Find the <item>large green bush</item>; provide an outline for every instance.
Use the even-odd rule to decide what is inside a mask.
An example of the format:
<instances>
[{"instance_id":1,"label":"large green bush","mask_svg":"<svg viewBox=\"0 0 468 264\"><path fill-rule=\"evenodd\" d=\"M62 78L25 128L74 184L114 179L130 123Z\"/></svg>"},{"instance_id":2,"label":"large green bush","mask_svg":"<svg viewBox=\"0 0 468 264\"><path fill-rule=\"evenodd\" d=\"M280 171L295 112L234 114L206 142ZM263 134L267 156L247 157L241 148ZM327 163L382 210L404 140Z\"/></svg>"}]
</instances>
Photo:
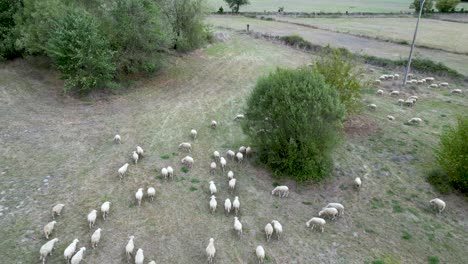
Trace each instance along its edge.
<instances>
[{"instance_id":1,"label":"large green bush","mask_svg":"<svg viewBox=\"0 0 468 264\"><path fill-rule=\"evenodd\" d=\"M434 5L434 0L426 0L423 5L423 7L422 14L431 12L432 9ZM415 13L419 13L420 9L420 0L414 0L410 5L410 9L415 9Z\"/></svg>"},{"instance_id":2,"label":"large green bush","mask_svg":"<svg viewBox=\"0 0 468 264\"><path fill-rule=\"evenodd\" d=\"M460 3L460 0L437 0L436 3L436 8L441 12L451 12L455 11L456 6Z\"/></svg>"},{"instance_id":3,"label":"large green bush","mask_svg":"<svg viewBox=\"0 0 468 264\"><path fill-rule=\"evenodd\" d=\"M337 140L345 110L339 99L337 91L325 83L324 77L315 71L306 68L294 70L280 69L266 77L260 78L248 99L245 115L246 118L242 125L244 132L249 136L257 151L259 160L273 170L276 175L289 175L300 182L310 180L319 180L330 174L332 166L331 152Z\"/></svg>"},{"instance_id":4,"label":"large green bush","mask_svg":"<svg viewBox=\"0 0 468 264\"><path fill-rule=\"evenodd\" d=\"M436 158L439 165L446 173L447 177L447 181L451 183L456 189L466 193L468 192L468 116L458 117L457 127L450 128L441 135L441 139L439 147L436 151Z\"/></svg>"},{"instance_id":5,"label":"large green bush","mask_svg":"<svg viewBox=\"0 0 468 264\"><path fill-rule=\"evenodd\" d=\"M19 10L21 10L22 4L22 0L0 0L0 61L7 59L11 59L20 55L20 51L15 47L15 43L19 36L14 17Z\"/></svg>"}]
</instances>

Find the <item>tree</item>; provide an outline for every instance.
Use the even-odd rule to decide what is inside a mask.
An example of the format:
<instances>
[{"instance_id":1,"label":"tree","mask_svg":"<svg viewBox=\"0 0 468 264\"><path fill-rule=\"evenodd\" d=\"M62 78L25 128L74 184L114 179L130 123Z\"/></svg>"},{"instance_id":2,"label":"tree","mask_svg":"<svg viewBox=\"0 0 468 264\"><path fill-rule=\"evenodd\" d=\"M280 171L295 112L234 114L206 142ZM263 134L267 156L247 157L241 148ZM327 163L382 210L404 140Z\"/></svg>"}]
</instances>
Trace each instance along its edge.
<instances>
[{"instance_id":1,"label":"tree","mask_svg":"<svg viewBox=\"0 0 468 264\"><path fill-rule=\"evenodd\" d=\"M15 43L19 36L14 17L21 10L22 4L22 0L0 0L0 61L4 59L10 59L19 56L20 52L15 48Z\"/></svg>"},{"instance_id":2,"label":"tree","mask_svg":"<svg viewBox=\"0 0 468 264\"><path fill-rule=\"evenodd\" d=\"M286 69L279 69L267 76L259 79L254 89L248 99L245 114L245 119L242 123L243 130L248 136L256 150L259 160L272 170L277 175L288 175L300 182L310 180L319 180L329 175L332 168L331 152L337 141L343 118L345 114L345 110L339 99L337 91L325 83L324 77L319 73L308 68L294 70Z\"/></svg>"},{"instance_id":3,"label":"tree","mask_svg":"<svg viewBox=\"0 0 468 264\"><path fill-rule=\"evenodd\" d=\"M451 12L455 11L456 6L460 3L460 0L437 0L436 4L436 8L441 12Z\"/></svg>"},{"instance_id":4,"label":"tree","mask_svg":"<svg viewBox=\"0 0 468 264\"><path fill-rule=\"evenodd\" d=\"M229 6L234 13L238 13L240 8L240 6L250 4L249 0L224 0Z\"/></svg>"},{"instance_id":5,"label":"tree","mask_svg":"<svg viewBox=\"0 0 468 264\"><path fill-rule=\"evenodd\" d=\"M426 0L424 3L422 13L430 13L433 8L434 4L434 0ZM418 14L420 10L420 0L414 0L410 5L410 9L415 9L415 13Z\"/></svg>"}]
</instances>

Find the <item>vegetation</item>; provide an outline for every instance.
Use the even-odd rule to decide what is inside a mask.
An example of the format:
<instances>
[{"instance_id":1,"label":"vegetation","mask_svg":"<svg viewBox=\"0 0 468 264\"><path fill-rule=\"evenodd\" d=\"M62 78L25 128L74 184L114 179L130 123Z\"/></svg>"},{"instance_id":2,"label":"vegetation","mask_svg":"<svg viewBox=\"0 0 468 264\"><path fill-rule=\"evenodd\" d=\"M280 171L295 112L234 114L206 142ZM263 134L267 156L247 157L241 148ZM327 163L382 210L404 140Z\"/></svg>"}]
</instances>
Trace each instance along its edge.
<instances>
[{"instance_id":1,"label":"vegetation","mask_svg":"<svg viewBox=\"0 0 468 264\"><path fill-rule=\"evenodd\" d=\"M15 47L15 42L18 37L18 33L15 29L16 24L13 16L17 13L21 6L21 1L0 0L0 61L7 59L11 59L18 56L20 53Z\"/></svg>"},{"instance_id":2,"label":"vegetation","mask_svg":"<svg viewBox=\"0 0 468 264\"><path fill-rule=\"evenodd\" d=\"M451 12L455 11L456 6L460 3L460 0L437 0L436 4L436 8L441 12Z\"/></svg>"},{"instance_id":3,"label":"vegetation","mask_svg":"<svg viewBox=\"0 0 468 264\"><path fill-rule=\"evenodd\" d=\"M426 0L423 5L422 13L430 13L433 8L434 4L434 0ZM420 0L414 0L410 5L410 9L415 9L415 13L419 13L421 5L420 4Z\"/></svg>"},{"instance_id":4,"label":"vegetation","mask_svg":"<svg viewBox=\"0 0 468 264\"><path fill-rule=\"evenodd\" d=\"M336 143L345 111L344 107L339 100L337 91L326 83L324 78L318 71L303 68L298 70L278 69L268 76L259 79L247 102L246 119L242 126L244 131L255 145L257 150L259 160L273 170L276 175L289 175L299 182L311 180L319 181L330 174L332 166L331 152Z\"/></svg>"},{"instance_id":5,"label":"vegetation","mask_svg":"<svg viewBox=\"0 0 468 264\"><path fill-rule=\"evenodd\" d=\"M441 135L441 139L439 147L436 151L436 159L438 164L446 173L446 180L452 184L454 188L466 193L468 192L468 120L468 116L458 117L457 127L451 127L446 132Z\"/></svg>"},{"instance_id":6,"label":"vegetation","mask_svg":"<svg viewBox=\"0 0 468 264\"><path fill-rule=\"evenodd\" d=\"M238 13L239 12L240 6L250 4L249 0L224 0L228 5L234 13Z\"/></svg>"}]
</instances>

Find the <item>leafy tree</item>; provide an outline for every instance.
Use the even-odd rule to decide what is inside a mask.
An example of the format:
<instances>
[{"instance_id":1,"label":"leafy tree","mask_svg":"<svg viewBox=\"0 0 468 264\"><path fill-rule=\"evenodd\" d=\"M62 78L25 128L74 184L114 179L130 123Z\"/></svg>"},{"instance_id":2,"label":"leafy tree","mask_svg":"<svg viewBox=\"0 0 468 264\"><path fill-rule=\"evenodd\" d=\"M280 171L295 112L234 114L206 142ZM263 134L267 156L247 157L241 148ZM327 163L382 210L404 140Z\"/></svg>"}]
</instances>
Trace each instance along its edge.
<instances>
[{"instance_id":1,"label":"leafy tree","mask_svg":"<svg viewBox=\"0 0 468 264\"><path fill-rule=\"evenodd\" d=\"M432 9L434 5L434 0L426 0L423 5L423 9L422 12L423 14L431 12ZM415 9L415 13L417 13L418 14L420 10L420 0L414 0L410 5L410 9Z\"/></svg>"},{"instance_id":2,"label":"leafy tree","mask_svg":"<svg viewBox=\"0 0 468 264\"><path fill-rule=\"evenodd\" d=\"M249 0L224 0L228 5L234 13L238 13L239 12L240 6L250 4Z\"/></svg>"},{"instance_id":3,"label":"leafy tree","mask_svg":"<svg viewBox=\"0 0 468 264\"><path fill-rule=\"evenodd\" d=\"M22 8L22 0L0 0L0 61L6 59L10 59L19 56L20 52L15 48L15 43L19 36L14 17Z\"/></svg>"},{"instance_id":4,"label":"leafy tree","mask_svg":"<svg viewBox=\"0 0 468 264\"><path fill-rule=\"evenodd\" d=\"M451 12L455 11L456 6L460 3L460 0L437 0L436 4L436 8L441 12Z\"/></svg>"},{"instance_id":5,"label":"leafy tree","mask_svg":"<svg viewBox=\"0 0 468 264\"><path fill-rule=\"evenodd\" d=\"M259 79L247 101L246 118L242 124L242 128L256 148L259 160L274 171L276 175L289 175L300 182L310 180L319 180L329 175L332 168L331 152L336 143L345 111L338 97L337 90L325 83L324 77L316 71L306 68L294 70L286 69L279 69L267 76Z\"/></svg>"}]
</instances>

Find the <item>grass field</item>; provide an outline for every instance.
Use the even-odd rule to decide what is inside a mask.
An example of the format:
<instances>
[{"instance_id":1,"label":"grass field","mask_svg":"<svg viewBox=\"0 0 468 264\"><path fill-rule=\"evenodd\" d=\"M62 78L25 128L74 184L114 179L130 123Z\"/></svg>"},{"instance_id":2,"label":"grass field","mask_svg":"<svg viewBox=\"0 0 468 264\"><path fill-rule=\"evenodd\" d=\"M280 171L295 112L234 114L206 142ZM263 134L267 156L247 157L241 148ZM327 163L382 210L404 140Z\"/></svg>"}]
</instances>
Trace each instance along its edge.
<instances>
[{"instance_id":1,"label":"grass field","mask_svg":"<svg viewBox=\"0 0 468 264\"><path fill-rule=\"evenodd\" d=\"M242 111L245 99L259 77L278 67L299 67L317 57L290 48L231 32L232 39L182 57L172 58L166 62L165 70L152 78L133 84L134 88L103 97L97 94L82 100L60 95L62 84L52 73L20 60L0 65L0 140L0 202L2 211L0 217L0 250L3 263L39 263L39 248L46 241L41 233L42 227L51 220L50 207L59 202L67 204L52 236L61 240L48 263L61 263L63 250L75 238L80 239L79 246L87 246L84 263L126 263L124 249L128 235L135 235L135 247L144 249L146 262L153 259L158 263L205 263L204 251L210 237L214 237L217 250L215 263L255 263L254 248L261 243L266 249L268 263L369 263L380 260L386 263L426 263L429 257L437 258L442 263L464 263L467 245L468 204L463 198L453 195L440 196L425 180L426 173L433 161L432 149L437 143L437 136L448 126L454 124L454 115L466 112L468 101L466 97L452 96L446 91L434 91L420 86L403 91L404 95L417 94L420 98L415 108L401 108L395 104L396 98L376 97L374 89L364 91L364 102L378 104L378 111L351 118L347 127L348 135L334 155L336 163L333 177L321 184L298 185L290 181L273 179L267 171L248 163L241 165L228 162L229 169L233 170L238 180L236 194L227 194L227 176L220 172L213 176L208 173L210 155L215 149L223 152L248 144L234 116ZM233 216L226 217L219 208L213 216L208 211L208 180L214 180L218 187L218 207L228 197L239 196L244 234L240 241L232 230ZM344 218L328 222L324 233L309 231L304 224L325 204L334 200L346 206ZM106 200L112 201L109 219L105 222L99 216L96 226L103 228L101 242L96 250L90 248L90 231L87 226L86 215ZM188 141L190 128L197 128L199 136L193 143L194 168L187 173L181 172L180 159L186 154L177 152L179 142ZM137 144L143 147L147 155L136 165L130 165L128 176L122 181L118 180L117 169L124 163L130 161L130 154ZM265 242L263 228L273 218L283 223L284 235L282 239ZM155 186L157 190L155 202L144 201L140 209L135 205L134 194L139 187ZM278 183L290 185L291 194L286 200L269 195L273 185ZM437 196L445 200L449 206L442 215L437 215L428 207L428 201ZM176 180L168 182L160 179L158 171L169 164L175 168ZM425 120L421 126L406 126L403 121L416 116ZM355 176L362 176L363 186L359 193L351 187ZM118 132L122 137L123 145L112 144L112 138ZM399 88L397 83L388 82L382 88L388 91ZM376 68L377 72L365 76L371 79L390 70ZM215 130L208 128L211 119L219 121L219 128ZM388 113L397 117L393 123L386 120ZM452 88L467 89L453 84Z\"/></svg>"}]
</instances>

